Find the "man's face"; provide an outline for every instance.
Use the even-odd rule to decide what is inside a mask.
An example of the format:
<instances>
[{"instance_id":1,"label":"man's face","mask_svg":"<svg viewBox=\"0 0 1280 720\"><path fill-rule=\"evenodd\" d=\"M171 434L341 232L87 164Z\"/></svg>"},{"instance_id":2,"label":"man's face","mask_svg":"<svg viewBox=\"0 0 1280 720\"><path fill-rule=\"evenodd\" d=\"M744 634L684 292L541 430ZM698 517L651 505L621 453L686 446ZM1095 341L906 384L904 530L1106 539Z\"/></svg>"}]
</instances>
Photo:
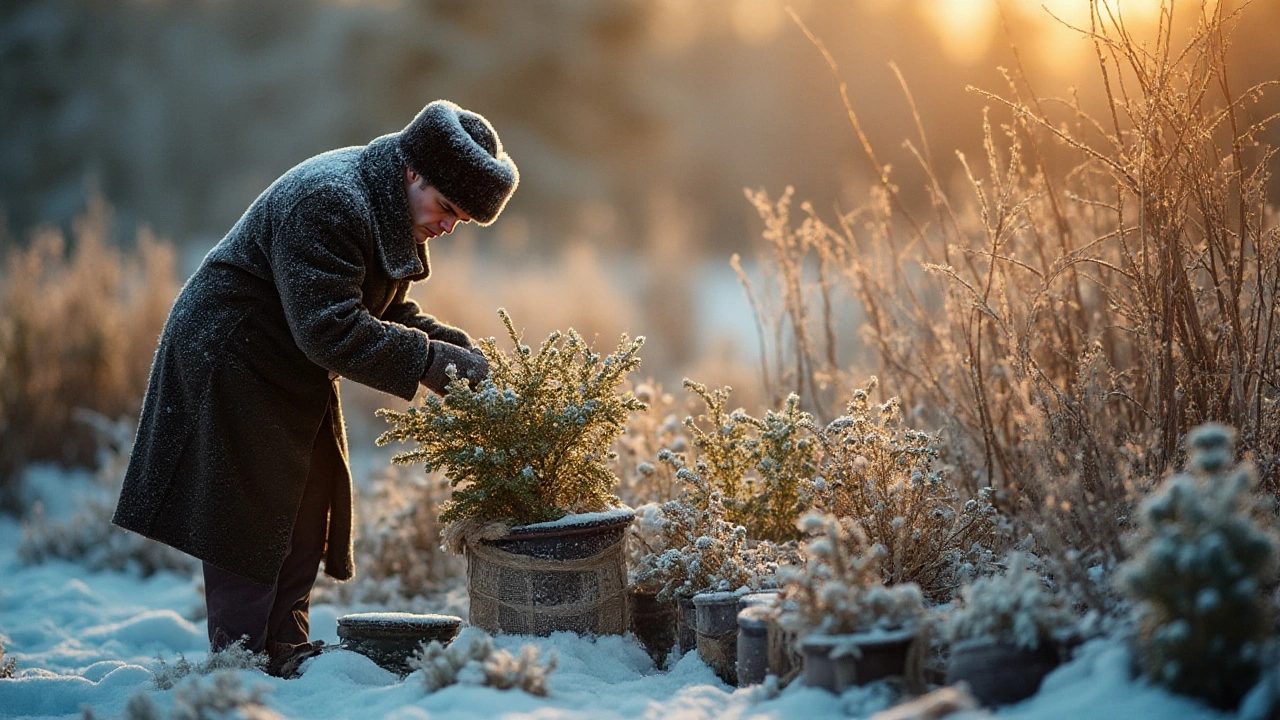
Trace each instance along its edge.
<instances>
[{"instance_id":1,"label":"man's face","mask_svg":"<svg viewBox=\"0 0 1280 720\"><path fill-rule=\"evenodd\" d=\"M420 244L439 235L451 233L459 222L469 222L472 218L432 187L423 183L421 177L411 169L406 168L405 184L415 237Z\"/></svg>"}]
</instances>

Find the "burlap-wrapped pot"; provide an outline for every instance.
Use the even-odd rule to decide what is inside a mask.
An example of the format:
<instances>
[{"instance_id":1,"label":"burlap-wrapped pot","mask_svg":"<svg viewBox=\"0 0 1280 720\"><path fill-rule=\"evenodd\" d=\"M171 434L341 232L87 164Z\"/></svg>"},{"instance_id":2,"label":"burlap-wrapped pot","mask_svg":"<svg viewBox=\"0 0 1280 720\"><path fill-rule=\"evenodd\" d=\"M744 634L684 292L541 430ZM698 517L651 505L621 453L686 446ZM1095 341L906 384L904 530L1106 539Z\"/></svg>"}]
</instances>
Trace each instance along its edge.
<instances>
[{"instance_id":1,"label":"burlap-wrapped pot","mask_svg":"<svg viewBox=\"0 0 1280 720\"><path fill-rule=\"evenodd\" d=\"M491 633L547 635L558 630L597 635L624 634L628 625L627 573L623 537L635 514L629 508L604 512L572 515L555 522L513 527L503 538L471 541L465 545L471 624Z\"/></svg>"}]
</instances>

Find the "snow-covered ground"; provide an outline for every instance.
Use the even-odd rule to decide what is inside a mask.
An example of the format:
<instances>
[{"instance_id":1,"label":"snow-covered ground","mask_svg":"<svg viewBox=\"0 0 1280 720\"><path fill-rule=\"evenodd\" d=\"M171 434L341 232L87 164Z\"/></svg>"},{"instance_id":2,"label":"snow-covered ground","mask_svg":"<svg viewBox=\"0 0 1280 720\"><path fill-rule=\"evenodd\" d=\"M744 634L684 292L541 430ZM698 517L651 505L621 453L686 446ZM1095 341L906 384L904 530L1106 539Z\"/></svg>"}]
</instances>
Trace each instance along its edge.
<instances>
[{"instance_id":1,"label":"snow-covered ground","mask_svg":"<svg viewBox=\"0 0 1280 720\"><path fill-rule=\"evenodd\" d=\"M265 688L265 706L285 718L637 718L671 720L706 718L826 718L867 717L887 706L884 688L853 689L841 697L796 683L772 698L761 688L739 689L726 686L691 652L665 670L655 668L641 648L630 639L614 637L591 640L564 633L547 638L499 637L498 647L514 649L526 642L559 654L559 668L549 677L550 697L538 698L522 692L455 686L428 695L417 673L402 680L358 654L336 649L307 662L303 677L286 682L251 670L238 671L242 686ZM14 519L0 516L0 641L18 665L15 679L0 679L0 718L80 718L86 706L99 718L120 717L131 697L145 692L163 711L186 686L157 691L150 680L159 654L172 666L179 652L193 663L204 658L207 648L205 623L196 619L201 602L195 578L162 572L146 580L127 573L94 573L61 561L26 568L15 557L22 529ZM1164 719L1206 720L1229 717L1129 678L1129 655L1117 642L1096 641L1084 647L1076 660L1051 674L1037 697L997 712L998 717L1022 720L1115 718L1119 720ZM312 612L313 636L336 644L336 618L350 609L320 604Z\"/></svg>"}]
</instances>

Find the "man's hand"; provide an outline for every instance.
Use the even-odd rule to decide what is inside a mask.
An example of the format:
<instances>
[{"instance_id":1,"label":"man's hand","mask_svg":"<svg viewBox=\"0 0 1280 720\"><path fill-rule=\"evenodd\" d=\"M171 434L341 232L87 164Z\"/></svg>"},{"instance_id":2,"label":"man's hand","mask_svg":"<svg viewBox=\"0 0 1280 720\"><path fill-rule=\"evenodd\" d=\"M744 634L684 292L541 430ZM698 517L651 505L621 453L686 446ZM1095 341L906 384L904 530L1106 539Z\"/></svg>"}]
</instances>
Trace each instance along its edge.
<instances>
[{"instance_id":1,"label":"man's hand","mask_svg":"<svg viewBox=\"0 0 1280 720\"><path fill-rule=\"evenodd\" d=\"M429 389L441 395L446 395L449 380L445 369L450 365L455 366L458 377L466 379L472 388L489 375L489 363L483 354L476 348L468 349L439 340L431 340L431 360L420 382Z\"/></svg>"},{"instance_id":2,"label":"man's hand","mask_svg":"<svg viewBox=\"0 0 1280 720\"><path fill-rule=\"evenodd\" d=\"M449 344L464 348L473 348L474 344L471 337L462 329L444 324L437 321L434 327L427 331L430 338L436 341L442 341Z\"/></svg>"}]
</instances>

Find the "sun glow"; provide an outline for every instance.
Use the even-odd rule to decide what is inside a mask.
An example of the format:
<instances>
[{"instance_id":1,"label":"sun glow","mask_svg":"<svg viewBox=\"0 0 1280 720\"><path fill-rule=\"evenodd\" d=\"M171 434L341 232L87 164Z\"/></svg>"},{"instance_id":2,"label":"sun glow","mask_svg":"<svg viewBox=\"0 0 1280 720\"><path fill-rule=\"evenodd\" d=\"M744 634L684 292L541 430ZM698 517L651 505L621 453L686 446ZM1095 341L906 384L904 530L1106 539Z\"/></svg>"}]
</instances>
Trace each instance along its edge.
<instances>
[{"instance_id":1,"label":"sun glow","mask_svg":"<svg viewBox=\"0 0 1280 720\"><path fill-rule=\"evenodd\" d=\"M1019 44L1027 48L1043 66L1060 75L1071 75L1092 58L1093 48L1084 33L1090 28L1091 3L1087 0L920 0L919 7L923 17L938 35L945 51L957 63L979 62L989 49L1000 27L1002 11L1010 19L1030 24L1035 34L1032 38L1022 40ZM1160 17L1162 0L1097 0L1098 11L1104 17L1123 15L1125 25L1132 32L1139 34L1155 29Z\"/></svg>"}]
</instances>

